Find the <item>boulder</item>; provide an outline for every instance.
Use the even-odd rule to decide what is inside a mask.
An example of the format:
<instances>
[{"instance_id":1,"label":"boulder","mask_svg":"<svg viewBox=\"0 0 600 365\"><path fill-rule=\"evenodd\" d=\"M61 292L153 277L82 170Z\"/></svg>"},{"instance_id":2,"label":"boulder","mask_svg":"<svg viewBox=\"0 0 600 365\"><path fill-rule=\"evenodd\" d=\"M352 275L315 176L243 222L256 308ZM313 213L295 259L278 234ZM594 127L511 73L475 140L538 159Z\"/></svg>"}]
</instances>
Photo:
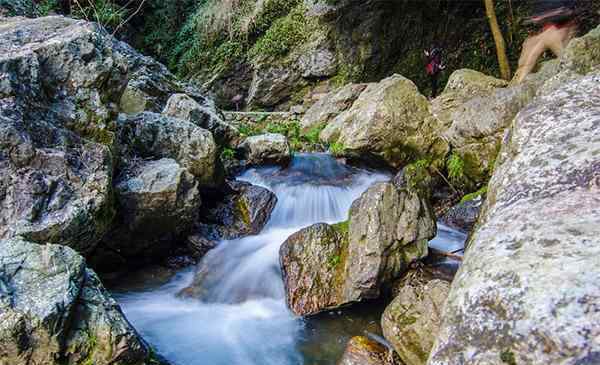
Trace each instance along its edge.
<instances>
[{"instance_id":1,"label":"boulder","mask_svg":"<svg viewBox=\"0 0 600 365\"><path fill-rule=\"evenodd\" d=\"M450 121L445 121L443 125L450 125L449 129L442 134L450 143L454 152L464 161L464 176L474 185L479 185L487 181L493 172L494 165L501 143L504 132L518 112L524 108L536 95L537 85L532 83L524 83L509 88L499 89L486 96L477 96L457 106L450 114Z\"/></svg>"},{"instance_id":2,"label":"boulder","mask_svg":"<svg viewBox=\"0 0 600 365\"><path fill-rule=\"evenodd\" d=\"M421 271L412 271L397 284L394 292L395 298L385 309L381 322L384 336L392 345L405 365L421 365L426 363L440 326L442 319L442 314L446 298L450 289L450 282L433 278Z\"/></svg>"},{"instance_id":3,"label":"boulder","mask_svg":"<svg viewBox=\"0 0 600 365\"><path fill-rule=\"evenodd\" d=\"M47 17L39 19L18 19L4 24L0 27L0 79L5 80L0 85L0 205L0 237L4 238L20 235L31 241L58 243L68 245L85 254L93 250L110 225L113 215L110 196L113 169L114 121L117 111L115 105L126 82L126 64L112 49L112 41L97 25L60 17Z\"/></svg>"},{"instance_id":4,"label":"boulder","mask_svg":"<svg viewBox=\"0 0 600 365\"><path fill-rule=\"evenodd\" d=\"M394 365L393 354L384 346L364 336L357 336L352 338L351 338L338 365Z\"/></svg>"},{"instance_id":5,"label":"boulder","mask_svg":"<svg viewBox=\"0 0 600 365\"><path fill-rule=\"evenodd\" d=\"M280 265L282 269L288 306L296 315L303 315L312 314L335 308L347 303L343 291L346 273L346 264L348 248L348 238L347 233L342 226L332 226L325 224L317 224L301 230L290 236L280 248Z\"/></svg>"},{"instance_id":6,"label":"boulder","mask_svg":"<svg viewBox=\"0 0 600 365\"><path fill-rule=\"evenodd\" d=\"M311 107L305 114L301 121L301 126L306 129L321 125L326 125L340 114L350 108L354 102L364 90L367 86L367 84L349 84L324 96Z\"/></svg>"},{"instance_id":7,"label":"boulder","mask_svg":"<svg viewBox=\"0 0 600 365\"><path fill-rule=\"evenodd\" d=\"M195 86L181 81L167 69L164 65L149 57L142 55L126 43L114 40L113 50L123 57L128 66L128 81L124 90L119 99L119 107L121 112L128 114L137 114L145 111L159 113L163 111L170 97L174 94L186 94L204 107L204 112L211 116L217 115L218 112L212 102L203 96Z\"/></svg>"},{"instance_id":8,"label":"boulder","mask_svg":"<svg viewBox=\"0 0 600 365\"><path fill-rule=\"evenodd\" d=\"M427 201L408 189L399 189L391 183L378 183L369 188L360 198L353 203L350 210L349 241L346 284L344 290L345 297L354 301L379 297L381 289L408 269L409 264L428 255L428 241L436 235L436 224L434 215Z\"/></svg>"},{"instance_id":9,"label":"boulder","mask_svg":"<svg viewBox=\"0 0 600 365\"><path fill-rule=\"evenodd\" d=\"M280 261L286 290L288 306L296 315L310 315L352 303L379 297L382 290L409 268L411 263L426 256L428 251L428 240L434 237L436 232L436 223L431 209L426 201L407 189L398 189L391 183L378 183L370 188L356 201L351 205L349 222L335 226L320 224L306 228L289 237L282 246L280 252Z\"/></svg>"},{"instance_id":10,"label":"boulder","mask_svg":"<svg viewBox=\"0 0 600 365\"><path fill-rule=\"evenodd\" d=\"M516 117L506 138L488 189L488 196L477 227L469 240L463 264L452 285L443 316L443 322L428 364L476 363L481 364L597 364L600 345L596 340L600 335L600 316L595 307L600 299L599 265L600 207L598 182L600 167L600 123L600 73L596 72L568 83L549 95L540 96Z\"/></svg>"},{"instance_id":11,"label":"boulder","mask_svg":"<svg viewBox=\"0 0 600 365\"><path fill-rule=\"evenodd\" d=\"M200 127L209 130L213 135L217 143L221 145L238 145L240 134L236 127L224 121L224 117L215 112L214 106L210 105L201 105L193 98L186 94L174 94L169 99L162 113L163 115L191 122Z\"/></svg>"},{"instance_id":12,"label":"boulder","mask_svg":"<svg viewBox=\"0 0 600 365\"><path fill-rule=\"evenodd\" d=\"M0 357L2 363L14 365L41 364L51 365L92 363L100 365L107 364L142 364L148 356L146 345L127 321L117 304L103 287L94 272L86 268L84 259L68 247L56 245L41 245L17 239L0 240L0 327Z\"/></svg>"},{"instance_id":13,"label":"boulder","mask_svg":"<svg viewBox=\"0 0 600 365\"><path fill-rule=\"evenodd\" d=\"M147 159L169 158L174 160L196 177L202 187L213 187L218 185L220 181L220 168L218 164L217 147L212 134L208 131L192 123L150 112L145 112L132 116L123 116L118 120L119 140L124 149L123 154L127 160L136 157Z\"/></svg>"},{"instance_id":14,"label":"boulder","mask_svg":"<svg viewBox=\"0 0 600 365\"><path fill-rule=\"evenodd\" d=\"M228 192L223 199L218 201L216 205L205 210L200 218L201 223L198 229L200 235L216 241L224 240L229 240L257 234L262 230L269 220L277 202L277 196L267 189L244 182L232 181L227 182Z\"/></svg>"},{"instance_id":15,"label":"boulder","mask_svg":"<svg viewBox=\"0 0 600 365\"><path fill-rule=\"evenodd\" d=\"M582 37L573 39L569 44L560 58L559 69L561 71L569 70L578 74L584 75L600 67L600 25Z\"/></svg>"},{"instance_id":16,"label":"boulder","mask_svg":"<svg viewBox=\"0 0 600 365\"><path fill-rule=\"evenodd\" d=\"M441 126L429 111L429 103L426 97L420 94L416 86L409 80L399 75L394 75L375 84L369 84L354 103L351 108L338 116L322 131L320 137L324 142L340 145L348 157L371 161L382 162L394 168L399 168L417 158L427 156L436 161L443 160L447 152L447 143L440 138Z\"/></svg>"},{"instance_id":17,"label":"boulder","mask_svg":"<svg viewBox=\"0 0 600 365\"><path fill-rule=\"evenodd\" d=\"M463 201L451 207L440 219L440 221L449 227L467 233L471 232L476 223L484 201L485 197L480 195L471 199Z\"/></svg>"},{"instance_id":18,"label":"boulder","mask_svg":"<svg viewBox=\"0 0 600 365\"><path fill-rule=\"evenodd\" d=\"M125 258L138 259L165 255L171 247L172 243L186 236L198 216L201 200L197 182L191 174L172 159L162 159L155 161L146 161L123 172L116 183L116 196L118 211L116 226L103 241L104 246L109 248ZM106 260L105 256L103 260L92 259L95 268L115 269L111 263L115 260Z\"/></svg>"},{"instance_id":19,"label":"boulder","mask_svg":"<svg viewBox=\"0 0 600 365\"><path fill-rule=\"evenodd\" d=\"M239 147L243 152L244 158L249 165L277 164L282 165L287 165L291 159L291 149L286 137L284 135L272 133L269 133L260 135L248 137Z\"/></svg>"}]
</instances>

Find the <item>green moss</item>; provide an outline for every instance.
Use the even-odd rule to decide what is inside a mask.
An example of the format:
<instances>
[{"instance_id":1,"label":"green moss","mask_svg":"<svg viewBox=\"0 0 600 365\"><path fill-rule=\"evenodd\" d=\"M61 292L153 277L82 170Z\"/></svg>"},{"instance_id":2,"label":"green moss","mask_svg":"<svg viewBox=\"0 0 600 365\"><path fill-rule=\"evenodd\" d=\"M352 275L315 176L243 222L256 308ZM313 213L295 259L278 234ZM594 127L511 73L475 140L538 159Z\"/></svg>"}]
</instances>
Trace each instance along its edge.
<instances>
[{"instance_id":1,"label":"green moss","mask_svg":"<svg viewBox=\"0 0 600 365\"><path fill-rule=\"evenodd\" d=\"M250 58L279 57L286 56L292 48L301 43L306 41L308 34L306 30L307 20L304 15L305 10L303 6L299 6L292 11L286 16L274 22L273 24L249 51Z\"/></svg>"},{"instance_id":2,"label":"green moss","mask_svg":"<svg viewBox=\"0 0 600 365\"><path fill-rule=\"evenodd\" d=\"M467 194L461 199L461 203L463 203L471 201L486 194L488 189L487 185L477 191L472 193Z\"/></svg>"},{"instance_id":3,"label":"green moss","mask_svg":"<svg viewBox=\"0 0 600 365\"><path fill-rule=\"evenodd\" d=\"M332 226L339 234L343 235L347 235L349 232L349 220L348 220L341 222L337 223Z\"/></svg>"},{"instance_id":4,"label":"green moss","mask_svg":"<svg viewBox=\"0 0 600 365\"><path fill-rule=\"evenodd\" d=\"M407 186L410 190L418 192L421 196L429 196L431 192L432 177L430 172L431 160L426 158L422 158L408 165L404 169L404 176Z\"/></svg>"},{"instance_id":5,"label":"green moss","mask_svg":"<svg viewBox=\"0 0 600 365\"><path fill-rule=\"evenodd\" d=\"M236 200L236 209L238 217L245 223L243 224L250 225L251 223L251 219L249 209L246 200L242 198L240 198Z\"/></svg>"},{"instance_id":6,"label":"green moss","mask_svg":"<svg viewBox=\"0 0 600 365\"><path fill-rule=\"evenodd\" d=\"M500 353L500 359L501 359L503 363L510 365L517 365L517 364L514 353L510 350L507 349L507 350L502 351L501 355Z\"/></svg>"}]
</instances>

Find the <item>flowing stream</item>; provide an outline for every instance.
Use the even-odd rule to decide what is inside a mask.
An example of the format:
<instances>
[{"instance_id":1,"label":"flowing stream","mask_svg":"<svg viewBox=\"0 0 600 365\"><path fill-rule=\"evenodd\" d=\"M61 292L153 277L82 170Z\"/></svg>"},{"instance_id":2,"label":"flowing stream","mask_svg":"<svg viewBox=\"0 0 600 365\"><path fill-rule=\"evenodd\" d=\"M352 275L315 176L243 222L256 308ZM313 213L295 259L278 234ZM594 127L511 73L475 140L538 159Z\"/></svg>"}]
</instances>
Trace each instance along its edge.
<instances>
[{"instance_id":1,"label":"flowing stream","mask_svg":"<svg viewBox=\"0 0 600 365\"><path fill-rule=\"evenodd\" d=\"M305 320L293 316L286 306L284 289L279 268L278 249L288 236L302 228L318 222L334 223L346 220L350 206L373 182L389 180L389 176L381 173L350 168L323 154L303 154L295 157L288 169L270 168L251 169L238 178L269 189L277 195L278 202L267 225L259 235L236 240L224 241L206 255L196 268L182 271L165 284L149 288L114 292L116 297L130 321L159 354L175 365L321 365L336 364L349 337L368 331L378 333L382 305L375 302L357 306L350 310L338 311ZM190 284L197 270L209 273L203 282L203 296L201 300L178 298L177 293ZM439 245L460 245L462 237L454 237L451 233L438 240Z\"/></svg>"}]
</instances>

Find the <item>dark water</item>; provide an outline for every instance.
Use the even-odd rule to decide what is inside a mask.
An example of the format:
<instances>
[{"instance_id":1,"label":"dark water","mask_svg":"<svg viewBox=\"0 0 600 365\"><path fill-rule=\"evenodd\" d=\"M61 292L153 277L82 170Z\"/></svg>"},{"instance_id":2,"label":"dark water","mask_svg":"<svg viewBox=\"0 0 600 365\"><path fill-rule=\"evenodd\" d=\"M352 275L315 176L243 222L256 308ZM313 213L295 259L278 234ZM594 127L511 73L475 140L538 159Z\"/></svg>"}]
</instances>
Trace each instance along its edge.
<instances>
[{"instance_id":1,"label":"dark water","mask_svg":"<svg viewBox=\"0 0 600 365\"><path fill-rule=\"evenodd\" d=\"M286 306L284 290L278 260L279 247L288 236L302 228L318 222L334 223L346 220L350 205L374 182L388 180L389 176L380 173L349 168L325 154L297 155L288 169L266 168L249 170L238 179L268 188L276 193L279 200L270 221L261 234L243 239L222 242L202 260L197 269L182 271L165 284L135 286L125 291L117 291L115 295L127 316L148 342L163 356L175 365L329 365L337 362L349 338L367 332L380 334L379 321L383 308L383 303L367 303L345 310L328 313L306 320L293 316ZM212 280L207 280L204 300L181 299L175 295L190 283L195 270L211 271ZM451 232L439 244L462 239Z\"/></svg>"}]
</instances>

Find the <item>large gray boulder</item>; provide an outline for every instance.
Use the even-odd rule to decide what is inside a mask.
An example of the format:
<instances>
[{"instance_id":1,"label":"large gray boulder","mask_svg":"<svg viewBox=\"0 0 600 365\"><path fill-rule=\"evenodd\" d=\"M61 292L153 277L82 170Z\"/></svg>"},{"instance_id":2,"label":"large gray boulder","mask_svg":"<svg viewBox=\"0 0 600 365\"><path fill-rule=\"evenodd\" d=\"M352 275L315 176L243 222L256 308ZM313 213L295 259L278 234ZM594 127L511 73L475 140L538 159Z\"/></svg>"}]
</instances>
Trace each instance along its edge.
<instances>
[{"instance_id":1,"label":"large gray boulder","mask_svg":"<svg viewBox=\"0 0 600 365\"><path fill-rule=\"evenodd\" d=\"M95 254L91 261L96 269L103 271L115 269L114 261L101 254L107 247L122 257L139 260L168 254L173 242L183 239L191 229L200 211L201 200L198 185L193 176L172 159L160 159L162 160L141 162L125 171L117 181L115 191L118 210L116 225L103 241L103 249Z\"/></svg>"},{"instance_id":2,"label":"large gray boulder","mask_svg":"<svg viewBox=\"0 0 600 365\"><path fill-rule=\"evenodd\" d=\"M379 297L382 290L409 268L410 263L427 256L428 251L428 240L434 237L436 232L435 218L427 202L415 193L405 189L399 189L391 183L380 183L371 187L356 201L352 204L349 222L333 226L319 224L304 229L289 237L280 249L280 262L283 273L288 305L296 315L309 315L356 302Z\"/></svg>"},{"instance_id":3,"label":"large gray boulder","mask_svg":"<svg viewBox=\"0 0 600 365\"><path fill-rule=\"evenodd\" d=\"M84 254L91 251L109 227L113 215L109 197L113 170L111 150L114 144L114 119L118 110L114 107L126 82L127 64L112 50L112 41L97 25L59 17L48 17L41 19L20 19L0 24L0 81L0 162L0 237L22 236L37 242L52 242L71 246Z\"/></svg>"},{"instance_id":4,"label":"large gray boulder","mask_svg":"<svg viewBox=\"0 0 600 365\"><path fill-rule=\"evenodd\" d=\"M399 168L417 158L428 157L435 161L443 160L447 152L448 145L440 136L443 125L429 112L429 103L426 97L420 94L416 86L409 80L399 75L394 75L377 83L368 86L349 109L338 116L321 132L320 138L326 143L340 145L346 156L369 161L383 162L392 167Z\"/></svg>"},{"instance_id":5,"label":"large gray boulder","mask_svg":"<svg viewBox=\"0 0 600 365\"><path fill-rule=\"evenodd\" d=\"M464 162L464 175L474 185L478 185L488 180L492 173L497 155L500 148L503 134L514 118L536 95L537 85L532 83L525 83L508 88L503 88L482 96L477 96L460 104L449 113L449 121L444 121L444 125L450 125L449 129L444 133L444 137L450 142L453 150Z\"/></svg>"},{"instance_id":6,"label":"large gray boulder","mask_svg":"<svg viewBox=\"0 0 600 365\"><path fill-rule=\"evenodd\" d=\"M419 270L410 272L398 283L394 294L395 298L385 309L381 322L384 336L392 345L405 365L421 365L426 363L438 332L442 319L442 314L447 296L450 289L450 282L433 278L429 275Z\"/></svg>"},{"instance_id":7,"label":"large gray boulder","mask_svg":"<svg viewBox=\"0 0 600 365\"><path fill-rule=\"evenodd\" d=\"M600 241L600 205L598 183L600 176L600 123L600 74L596 72L564 85L551 94L539 97L516 117L507 136L488 190L488 197L477 227L469 241L463 264L454 281L448 298L441 328L428 364L594 364L599 360L600 313L594 308L600 299Z\"/></svg>"},{"instance_id":8,"label":"large gray boulder","mask_svg":"<svg viewBox=\"0 0 600 365\"><path fill-rule=\"evenodd\" d=\"M128 160L132 156L147 159L171 158L175 160L195 177L202 186L212 187L218 185L220 181L217 150L217 146L211 133L193 123L149 112L145 112L137 115L119 118L119 140L124 149L123 153Z\"/></svg>"},{"instance_id":9,"label":"large gray boulder","mask_svg":"<svg viewBox=\"0 0 600 365\"><path fill-rule=\"evenodd\" d=\"M283 134L270 133L248 137L244 141L239 147L243 152L244 158L249 165L257 165L272 164L287 165L291 160L291 149L287 139Z\"/></svg>"},{"instance_id":10,"label":"large gray boulder","mask_svg":"<svg viewBox=\"0 0 600 365\"><path fill-rule=\"evenodd\" d=\"M0 240L0 363L15 365L46 364L50 365L91 363L99 365L118 364L143 364L148 355L148 350L133 328L126 320L117 304L103 287L94 272L86 268L84 259L69 247L54 245L41 245L16 239Z\"/></svg>"}]
</instances>

